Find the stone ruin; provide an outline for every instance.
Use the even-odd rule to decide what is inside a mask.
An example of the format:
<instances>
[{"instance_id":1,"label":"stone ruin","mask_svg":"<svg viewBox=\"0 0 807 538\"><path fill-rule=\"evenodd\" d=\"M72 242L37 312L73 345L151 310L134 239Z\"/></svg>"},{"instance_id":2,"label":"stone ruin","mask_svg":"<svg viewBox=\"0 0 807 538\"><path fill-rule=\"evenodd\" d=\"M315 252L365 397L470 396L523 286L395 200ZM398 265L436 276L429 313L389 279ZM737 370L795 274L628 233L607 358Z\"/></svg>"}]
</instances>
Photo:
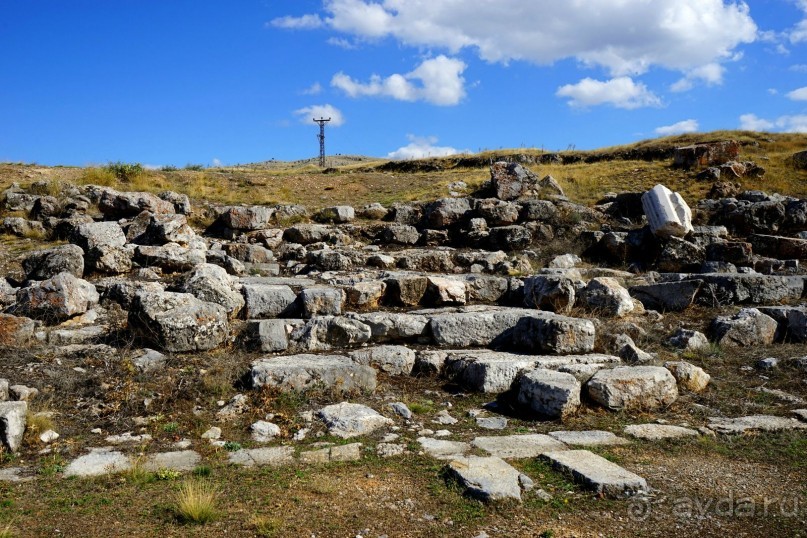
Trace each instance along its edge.
<instances>
[{"instance_id":1,"label":"stone ruin","mask_svg":"<svg viewBox=\"0 0 807 538\"><path fill-rule=\"evenodd\" d=\"M472 494L489 501L523 496L534 486L504 460L540 456L602 494L619 497L647 492L646 480L584 449L592 446L630 442L608 431L478 436L468 442L441 438L400 402L379 403L377 408L341 401L353 394L371 394L391 376L438 377L467 391L487 393L521 413L562 423L586 405L611 410L664 411L685 391L703 391L709 383L709 373L683 360L662 363L635 343L642 326L695 305L735 309L733 314L716 316L707 333L683 327L669 337L669 346L682 350L807 341L804 262L807 258L807 200L750 190L729 198L702 200L691 210L681 197L660 184L647 192L610 194L592 208L571 202L551 177L541 178L517 163L494 163L487 197L451 197L425 202L326 207L314 213L298 205L192 207L188 197L174 193L123 192L99 186L68 187L57 197L15 187L3 193L4 209L28 215L3 218L4 233L25 236L37 233L61 243L21 255L19 268L0 278L0 344L10 349L52 349L63 366L84 373L83 358L125 356L142 375L159 376L167 362L221 348L255 357L244 376L246 390L307 391L326 387L335 401L306 418L310 425L285 435L271 420L254 422L250 432L257 447L233 451L229 460L236 465L286 465L362 458L360 442L295 453L294 448L317 422L337 437L361 439L375 431L388 432L375 449L382 457L394 457L409 449L391 425L403 425L426 454L447 462L447 468ZM807 424L791 417L723 417L694 428L635 423L619 434L649 439L765 429L804 428ZM19 450L26 424L27 402L37 397L21 371L0 370L8 379L0 379L0 443L10 452ZM143 435L122 432L72 460L64 475L86 476L131 468L134 456L125 443L146 441ZM148 468L191 469L202 460L193 443L225 443L216 425L198 440L179 441L173 451L146 454ZM681 166L707 166L737 158L738 144L733 142L681 148L674 161ZM249 405L248 392L201 414L213 422L232 420ZM505 429L508 420L493 406L475 419L482 428ZM209 212L215 220L206 230L192 228L189 215ZM442 428L458 421L444 410L433 419ZM8 479L27 479L31 469L3 470ZM574 251L546 255L541 250L556 243ZM43 444L58 439L58 432L44 432Z\"/></svg>"}]
</instances>

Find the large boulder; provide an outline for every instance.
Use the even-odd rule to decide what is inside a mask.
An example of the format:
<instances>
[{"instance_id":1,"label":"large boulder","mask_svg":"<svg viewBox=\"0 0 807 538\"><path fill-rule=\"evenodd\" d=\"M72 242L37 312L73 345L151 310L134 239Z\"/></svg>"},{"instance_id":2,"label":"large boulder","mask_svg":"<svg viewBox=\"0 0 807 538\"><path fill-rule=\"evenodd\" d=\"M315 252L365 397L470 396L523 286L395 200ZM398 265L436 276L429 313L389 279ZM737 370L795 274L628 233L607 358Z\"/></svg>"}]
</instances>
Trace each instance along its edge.
<instances>
[{"instance_id":1,"label":"large boulder","mask_svg":"<svg viewBox=\"0 0 807 538\"><path fill-rule=\"evenodd\" d=\"M258 283L245 283L242 287L246 307L245 311L247 319L253 319L281 317L290 317L295 309L295 303L297 296L289 286Z\"/></svg>"},{"instance_id":2,"label":"large boulder","mask_svg":"<svg viewBox=\"0 0 807 538\"><path fill-rule=\"evenodd\" d=\"M189 293L159 292L142 292L135 296L128 315L129 328L147 341L171 352L188 352L209 350L218 347L227 339L229 332L227 311L222 305L201 301Z\"/></svg>"},{"instance_id":3,"label":"large boulder","mask_svg":"<svg viewBox=\"0 0 807 538\"><path fill-rule=\"evenodd\" d=\"M70 273L62 272L49 279L35 283L28 287L18 290L15 312L29 317L51 323L61 322L75 315L82 314L97 304L100 298L96 288L90 282L77 278Z\"/></svg>"},{"instance_id":4,"label":"large boulder","mask_svg":"<svg viewBox=\"0 0 807 538\"><path fill-rule=\"evenodd\" d=\"M664 367L671 371L671 372L681 387L693 392L701 392L706 388L711 378L710 375L701 368L685 361L669 361L664 363Z\"/></svg>"},{"instance_id":5,"label":"large boulder","mask_svg":"<svg viewBox=\"0 0 807 538\"><path fill-rule=\"evenodd\" d=\"M515 250L522 250L526 248L531 244L533 237L529 228L519 225L492 227L488 233L488 242L494 248L510 251Z\"/></svg>"},{"instance_id":6,"label":"large boulder","mask_svg":"<svg viewBox=\"0 0 807 538\"><path fill-rule=\"evenodd\" d=\"M673 165L685 169L714 166L718 166L731 161L736 161L739 159L740 145L737 141L730 140L702 143L675 148L673 152Z\"/></svg>"},{"instance_id":7,"label":"large boulder","mask_svg":"<svg viewBox=\"0 0 807 538\"><path fill-rule=\"evenodd\" d=\"M635 308L634 301L627 289L621 286L615 278L609 277L601 277L590 280L585 289L583 296L584 300L588 307L605 316L622 317L633 312Z\"/></svg>"},{"instance_id":8,"label":"large boulder","mask_svg":"<svg viewBox=\"0 0 807 538\"><path fill-rule=\"evenodd\" d=\"M191 270L197 265L206 263L206 251L199 248L187 248L175 243L168 243L161 246L138 246L135 252L135 261L145 266L157 266L165 271L172 272L183 272Z\"/></svg>"},{"instance_id":9,"label":"large boulder","mask_svg":"<svg viewBox=\"0 0 807 538\"><path fill-rule=\"evenodd\" d=\"M219 221L226 227L234 230L243 231L260 230L269 227L276 213L276 209L271 207L263 206L240 206L238 207L230 207L219 217Z\"/></svg>"},{"instance_id":10,"label":"large boulder","mask_svg":"<svg viewBox=\"0 0 807 538\"><path fill-rule=\"evenodd\" d=\"M75 228L73 232L70 236L70 241L83 249L86 254L91 254L94 249L103 246L107 246L122 247L127 241L126 236L121 227L117 222L105 222L95 222L82 224Z\"/></svg>"},{"instance_id":11,"label":"large boulder","mask_svg":"<svg viewBox=\"0 0 807 538\"><path fill-rule=\"evenodd\" d=\"M582 289L584 284L581 280L561 274L539 275L524 278L524 300L525 306L533 307L560 313L570 313L575 304L578 289Z\"/></svg>"},{"instance_id":12,"label":"large boulder","mask_svg":"<svg viewBox=\"0 0 807 538\"><path fill-rule=\"evenodd\" d=\"M338 355L321 355L303 354L275 357L268 357L257 360L252 363L249 375L253 388L267 387L287 391L305 391L322 388L330 393L350 393L373 392L376 387L376 371L371 367L357 363L349 357Z\"/></svg>"},{"instance_id":13,"label":"large boulder","mask_svg":"<svg viewBox=\"0 0 807 538\"><path fill-rule=\"evenodd\" d=\"M201 264L182 276L177 286L178 291L191 294L203 301L218 304L224 307L231 317L236 317L246 303L243 296L235 287L236 279L228 274L224 268L207 263Z\"/></svg>"},{"instance_id":14,"label":"large boulder","mask_svg":"<svg viewBox=\"0 0 807 538\"><path fill-rule=\"evenodd\" d=\"M392 420L383 416L374 410L364 405L346 402L326 406L319 411L318 415L326 425L330 434L346 439L369 434L381 428L393 424Z\"/></svg>"},{"instance_id":15,"label":"large boulder","mask_svg":"<svg viewBox=\"0 0 807 538\"><path fill-rule=\"evenodd\" d=\"M533 194L536 189L538 181L538 177L520 164L500 161L493 164L490 169L492 186L496 194L496 197L502 200L514 200L522 196Z\"/></svg>"},{"instance_id":16,"label":"large boulder","mask_svg":"<svg viewBox=\"0 0 807 538\"><path fill-rule=\"evenodd\" d=\"M9 402L0 402L0 445L12 453L16 453L21 445L26 426L27 416L27 403L24 401L13 401Z\"/></svg>"},{"instance_id":17,"label":"large boulder","mask_svg":"<svg viewBox=\"0 0 807 538\"><path fill-rule=\"evenodd\" d=\"M609 370L601 370L595 373L586 385L589 397L594 401L611 410L638 410L651 411L666 407L675 402L678 397L678 391L676 381L670 371L663 367L645 366L619 367Z\"/></svg>"},{"instance_id":18,"label":"large boulder","mask_svg":"<svg viewBox=\"0 0 807 538\"><path fill-rule=\"evenodd\" d=\"M645 308L662 312L669 311L679 311L684 310L694 303L697 294L701 290L702 282L698 280L685 280L674 282L661 282L652 284L632 286L629 290L630 295L640 301Z\"/></svg>"},{"instance_id":19,"label":"large boulder","mask_svg":"<svg viewBox=\"0 0 807 538\"><path fill-rule=\"evenodd\" d=\"M778 325L774 319L755 308L744 308L733 316L722 316L715 319L712 324L712 329L715 339L720 345L731 346L750 347L770 344L774 341Z\"/></svg>"},{"instance_id":20,"label":"large boulder","mask_svg":"<svg viewBox=\"0 0 807 538\"><path fill-rule=\"evenodd\" d=\"M0 313L0 347L25 346L33 338L37 323L31 319L26 317L19 317L8 314Z\"/></svg>"},{"instance_id":21,"label":"large boulder","mask_svg":"<svg viewBox=\"0 0 807 538\"><path fill-rule=\"evenodd\" d=\"M471 210L471 206L468 198L446 198L435 201L426 208L425 218L426 222L429 228L440 229L449 227L462 221Z\"/></svg>"},{"instance_id":22,"label":"large boulder","mask_svg":"<svg viewBox=\"0 0 807 538\"><path fill-rule=\"evenodd\" d=\"M175 212L174 205L170 202L163 200L152 194L144 192L118 192L112 189L106 188L102 194L99 201L99 209L106 216L112 218L120 218L133 217L145 210L154 213L170 214Z\"/></svg>"},{"instance_id":23,"label":"large boulder","mask_svg":"<svg viewBox=\"0 0 807 538\"><path fill-rule=\"evenodd\" d=\"M29 253L22 261L22 266L28 280L45 280L63 272L69 273L76 277L82 278L84 270L84 252L78 245L68 244L43 250L39 250Z\"/></svg>"},{"instance_id":24,"label":"large boulder","mask_svg":"<svg viewBox=\"0 0 807 538\"><path fill-rule=\"evenodd\" d=\"M523 373L517 380L517 398L519 403L530 411L547 418L563 418L575 412L580 405L581 384L572 374L540 368Z\"/></svg>"}]
</instances>

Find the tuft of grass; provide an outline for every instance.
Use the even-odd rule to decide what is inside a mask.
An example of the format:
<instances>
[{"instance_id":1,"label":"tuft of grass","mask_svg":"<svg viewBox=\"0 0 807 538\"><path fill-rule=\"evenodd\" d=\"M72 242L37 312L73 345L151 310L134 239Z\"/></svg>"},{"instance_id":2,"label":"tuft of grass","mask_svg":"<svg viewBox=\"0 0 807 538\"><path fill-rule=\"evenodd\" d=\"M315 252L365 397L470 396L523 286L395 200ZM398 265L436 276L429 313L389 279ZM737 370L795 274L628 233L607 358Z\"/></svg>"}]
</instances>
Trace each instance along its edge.
<instances>
[{"instance_id":1,"label":"tuft of grass","mask_svg":"<svg viewBox=\"0 0 807 538\"><path fill-rule=\"evenodd\" d=\"M155 474L147 471L138 458L133 464L124 474L123 477L125 481L140 486L153 482L156 478Z\"/></svg>"},{"instance_id":2,"label":"tuft of grass","mask_svg":"<svg viewBox=\"0 0 807 538\"><path fill-rule=\"evenodd\" d=\"M205 465L200 465L195 468L192 472L194 476L202 478L211 476L212 470L209 466Z\"/></svg>"},{"instance_id":3,"label":"tuft of grass","mask_svg":"<svg viewBox=\"0 0 807 538\"><path fill-rule=\"evenodd\" d=\"M266 538L277 536L282 528L282 522L280 519L272 517L260 515L256 515L251 518L250 524L258 536Z\"/></svg>"},{"instance_id":4,"label":"tuft of grass","mask_svg":"<svg viewBox=\"0 0 807 538\"><path fill-rule=\"evenodd\" d=\"M78 183L86 185L97 185L101 186L112 187L117 184L117 179L114 173L105 168L91 167L85 169L82 175L78 179Z\"/></svg>"},{"instance_id":5,"label":"tuft of grass","mask_svg":"<svg viewBox=\"0 0 807 538\"><path fill-rule=\"evenodd\" d=\"M13 529L10 524L8 524L1 528L0 529L0 538L14 538L15 534L14 530Z\"/></svg>"},{"instance_id":6,"label":"tuft of grass","mask_svg":"<svg viewBox=\"0 0 807 538\"><path fill-rule=\"evenodd\" d=\"M186 482L181 485L177 494L175 510L178 518L183 522L197 524L205 524L214 520L217 516L216 501L218 495L218 491L210 482L201 480L194 480Z\"/></svg>"},{"instance_id":7,"label":"tuft of grass","mask_svg":"<svg viewBox=\"0 0 807 538\"><path fill-rule=\"evenodd\" d=\"M227 441L224 445L225 450L229 451L230 452L235 452L242 449L242 445L238 442L232 441Z\"/></svg>"},{"instance_id":8,"label":"tuft of grass","mask_svg":"<svg viewBox=\"0 0 807 538\"><path fill-rule=\"evenodd\" d=\"M176 422L169 422L164 424L163 423L162 428L163 432L171 434L175 433L179 431L179 424Z\"/></svg>"},{"instance_id":9,"label":"tuft of grass","mask_svg":"<svg viewBox=\"0 0 807 538\"><path fill-rule=\"evenodd\" d=\"M412 413L420 415L428 414L433 413L435 409L434 402L430 400L420 400L422 401L408 403L407 405Z\"/></svg>"},{"instance_id":10,"label":"tuft of grass","mask_svg":"<svg viewBox=\"0 0 807 538\"><path fill-rule=\"evenodd\" d=\"M55 425L49 413L41 412L35 413L29 412L26 421L26 429L25 434L26 442L30 444L35 444L39 442L38 437L45 431L54 429Z\"/></svg>"}]
</instances>

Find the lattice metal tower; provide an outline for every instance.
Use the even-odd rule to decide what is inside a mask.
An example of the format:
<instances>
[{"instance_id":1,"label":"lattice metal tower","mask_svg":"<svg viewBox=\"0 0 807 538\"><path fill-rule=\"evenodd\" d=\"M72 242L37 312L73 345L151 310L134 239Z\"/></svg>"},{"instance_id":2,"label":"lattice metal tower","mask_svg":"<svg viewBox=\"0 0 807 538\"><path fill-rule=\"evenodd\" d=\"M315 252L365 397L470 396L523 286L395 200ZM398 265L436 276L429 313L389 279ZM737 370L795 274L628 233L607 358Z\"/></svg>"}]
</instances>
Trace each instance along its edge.
<instances>
[{"instance_id":1,"label":"lattice metal tower","mask_svg":"<svg viewBox=\"0 0 807 538\"><path fill-rule=\"evenodd\" d=\"M319 166L323 168L325 167L325 124L331 120L331 118L322 118L318 119L314 118L313 121L319 124L320 130L318 137L320 146L319 162Z\"/></svg>"}]
</instances>

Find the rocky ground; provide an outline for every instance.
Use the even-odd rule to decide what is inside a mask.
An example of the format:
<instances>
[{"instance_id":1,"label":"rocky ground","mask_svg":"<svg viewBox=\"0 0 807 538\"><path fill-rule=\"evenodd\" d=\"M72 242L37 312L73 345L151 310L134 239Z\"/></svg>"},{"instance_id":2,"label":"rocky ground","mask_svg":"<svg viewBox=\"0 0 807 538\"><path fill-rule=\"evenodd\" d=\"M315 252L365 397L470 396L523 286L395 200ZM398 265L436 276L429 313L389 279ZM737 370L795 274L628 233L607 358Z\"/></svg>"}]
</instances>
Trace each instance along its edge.
<instances>
[{"instance_id":1,"label":"rocky ground","mask_svg":"<svg viewBox=\"0 0 807 538\"><path fill-rule=\"evenodd\" d=\"M178 485L203 481L217 489L217 515L202 531L210 535L279 536L667 536L677 534L794 536L804 532L807 515L807 289L807 200L716 183L711 196L692 206L661 185L646 192L603 193L596 206L581 205L567 198L558 182L519 164L500 162L490 166L490 180L471 196L457 183L443 199L425 202L308 208L298 205L205 206L215 219L205 230L194 225L195 200L174 192L126 192L98 185L17 185L3 192L0 297L0 523L9 535L194 535L201 530L176 511ZM704 174L765 173L739 158L739 145L726 142L657 156Z\"/></svg>"}]
</instances>

